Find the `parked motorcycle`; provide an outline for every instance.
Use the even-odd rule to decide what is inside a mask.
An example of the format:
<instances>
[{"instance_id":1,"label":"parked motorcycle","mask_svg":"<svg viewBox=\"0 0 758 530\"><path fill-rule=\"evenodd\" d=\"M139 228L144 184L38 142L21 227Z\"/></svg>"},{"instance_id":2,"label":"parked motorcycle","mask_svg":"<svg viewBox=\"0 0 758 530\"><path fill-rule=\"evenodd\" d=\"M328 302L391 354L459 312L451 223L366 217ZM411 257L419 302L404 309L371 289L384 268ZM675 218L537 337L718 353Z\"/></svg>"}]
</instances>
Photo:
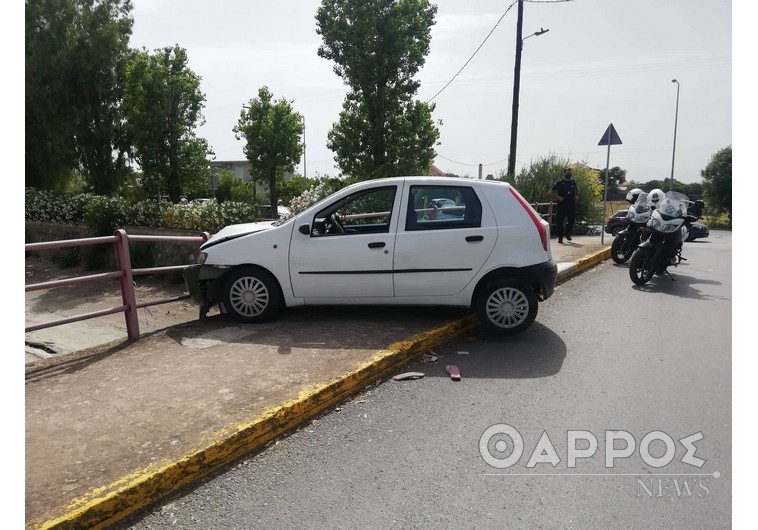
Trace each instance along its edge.
<instances>
[{"instance_id":1,"label":"parked motorcycle","mask_svg":"<svg viewBox=\"0 0 758 530\"><path fill-rule=\"evenodd\" d=\"M684 260L682 253L683 242L687 239L689 228L699 217L702 211L702 200L694 210L697 215L688 214L688 207L695 204L684 194L672 191L664 193L660 190L652 190L648 195L648 202L652 208L652 212L646 228L649 234L648 238L640 244L631 257L629 275L634 284L643 285L649 282L654 276L668 274L668 267L675 267Z\"/></svg>"},{"instance_id":2,"label":"parked motorcycle","mask_svg":"<svg viewBox=\"0 0 758 530\"><path fill-rule=\"evenodd\" d=\"M611 246L611 257L615 263L622 264L628 261L639 245L643 237L647 235L646 226L651 216L651 209L647 201L648 194L644 192L639 188L635 188L627 193L626 199L631 205L624 220L624 229L619 232L614 239Z\"/></svg>"}]
</instances>

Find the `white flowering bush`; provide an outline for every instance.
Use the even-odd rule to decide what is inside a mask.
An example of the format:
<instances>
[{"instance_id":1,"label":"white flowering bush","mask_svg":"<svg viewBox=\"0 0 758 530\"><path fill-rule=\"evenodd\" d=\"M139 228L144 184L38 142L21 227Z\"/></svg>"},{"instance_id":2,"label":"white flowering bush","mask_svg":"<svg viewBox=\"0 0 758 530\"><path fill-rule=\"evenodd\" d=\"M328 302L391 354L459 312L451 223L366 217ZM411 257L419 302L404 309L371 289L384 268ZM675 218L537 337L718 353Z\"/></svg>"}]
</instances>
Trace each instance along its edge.
<instances>
[{"instance_id":1,"label":"white flowering bush","mask_svg":"<svg viewBox=\"0 0 758 530\"><path fill-rule=\"evenodd\" d=\"M85 224L97 235L109 235L116 229L129 226L138 227L179 229L216 232L227 225L251 222L258 220L255 208L252 204L228 201L220 203L213 199L202 204L173 204L168 201L145 200L137 202L130 202L120 196L101 196L90 194L67 195L31 188L26 188L25 220L71 225Z\"/></svg>"},{"instance_id":2,"label":"white flowering bush","mask_svg":"<svg viewBox=\"0 0 758 530\"><path fill-rule=\"evenodd\" d=\"M94 196L90 194L81 194L65 196L59 195L49 191L40 191L33 188L26 188L26 199L25 220L30 221L35 221L74 225L82 223L86 206Z\"/></svg>"},{"instance_id":3,"label":"white flowering bush","mask_svg":"<svg viewBox=\"0 0 758 530\"><path fill-rule=\"evenodd\" d=\"M337 190L333 184L327 181L323 181L318 184L306 190L300 195L293 198L289 207L293 216L296 215L305 210L314 204L330 195Z\"/></svg>"}]
</instances>

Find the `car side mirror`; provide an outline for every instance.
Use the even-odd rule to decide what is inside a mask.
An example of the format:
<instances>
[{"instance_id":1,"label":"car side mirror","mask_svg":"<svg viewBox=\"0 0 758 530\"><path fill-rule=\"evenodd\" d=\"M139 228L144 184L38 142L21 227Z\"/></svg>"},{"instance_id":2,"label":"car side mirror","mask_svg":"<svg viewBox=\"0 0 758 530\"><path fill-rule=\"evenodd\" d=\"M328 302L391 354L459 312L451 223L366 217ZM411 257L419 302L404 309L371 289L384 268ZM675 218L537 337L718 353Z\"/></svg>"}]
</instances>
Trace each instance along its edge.
<instances>
[{"instance_id":1,"label":"car side mirror","mask_svg":"<svg viewBox=\"0 0 758 530\"><path fill-rule=\"evenodd\" d=\"M308 224L304 224L300 226L298 230L301 234L306 235L310 235L310 227Z\"/></svg>"}]
</instances>

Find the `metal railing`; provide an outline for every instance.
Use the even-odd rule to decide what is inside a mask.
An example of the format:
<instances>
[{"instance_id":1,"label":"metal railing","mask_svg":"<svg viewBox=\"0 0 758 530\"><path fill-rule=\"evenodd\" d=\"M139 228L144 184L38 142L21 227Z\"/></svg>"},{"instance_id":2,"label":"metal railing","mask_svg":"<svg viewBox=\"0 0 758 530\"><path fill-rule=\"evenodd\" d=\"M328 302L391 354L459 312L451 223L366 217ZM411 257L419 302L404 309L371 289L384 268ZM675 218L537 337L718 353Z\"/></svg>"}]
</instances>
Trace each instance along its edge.
<instances>
[{"instance_id":1,"label":"metal railing","mask_svg":"<svg viewBox=\"0 0 758 530\"><path fill-rule=\"evenodd\" d=\"M551 202L547 203L532 203L531 205L551 227L553 223L554 207L556 203Z\"/></svg>"},{"instance_id":2,"label":"metal railing","mask_svg":"<svg viewBox=\"0 0 758 530\"><path fill-rule=\"evenodd\" d=\"M111 236L64 240L25 244L25 251L34 251L105 244L113 244L115 248L118 270L109 272L25 285L26 292L80 284L118 279L120 283L123 305L101 310L85 313L62 319L33 325L25 327L25 332L29 332L123 312L125 316L128 339L139 340L140 334L137 309L174 302L190 298L190 294L138 303L136 299L135 285L133 280L135 276L178 271L185 269L188 265L157 267L132 269L129 248L130 241L155 242L190 243L202 244L210 238L210 233L204 232L199 236L176 236L128 235L125 230L119 229Z\"/></svg>"}]
</instances>

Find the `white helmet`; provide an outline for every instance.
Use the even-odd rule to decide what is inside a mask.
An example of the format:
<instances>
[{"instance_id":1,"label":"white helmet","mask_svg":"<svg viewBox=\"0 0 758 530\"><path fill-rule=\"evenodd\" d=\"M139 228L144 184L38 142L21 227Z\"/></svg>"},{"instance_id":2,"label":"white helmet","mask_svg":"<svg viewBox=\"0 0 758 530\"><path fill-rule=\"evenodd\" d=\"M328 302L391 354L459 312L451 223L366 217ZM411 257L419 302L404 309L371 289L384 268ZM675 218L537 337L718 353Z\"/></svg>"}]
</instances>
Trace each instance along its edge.
<instances>
[{"instance_id":1,"label":"white helmet","mask_svg":"<svg viewBox=\"0 0 758 530\"><path fill-rule=\"evenodd\" d=\"M636 203L639 194L643 193L643 190L642 190L638 188L634 188L627 193L626 197L626 201L632 204Z\"/></svg>"},{"instance_id":2,"label":"white helmet","mask_svg":"<svg viewBox=\"0 0 758 530\"><path fill-rule=\"evenodd\" d=\"M652 206L656 206L659 202L665 198L665 193L660 189L653 189L648 195L648 201Z\"/></svg>"}]
</instances>

